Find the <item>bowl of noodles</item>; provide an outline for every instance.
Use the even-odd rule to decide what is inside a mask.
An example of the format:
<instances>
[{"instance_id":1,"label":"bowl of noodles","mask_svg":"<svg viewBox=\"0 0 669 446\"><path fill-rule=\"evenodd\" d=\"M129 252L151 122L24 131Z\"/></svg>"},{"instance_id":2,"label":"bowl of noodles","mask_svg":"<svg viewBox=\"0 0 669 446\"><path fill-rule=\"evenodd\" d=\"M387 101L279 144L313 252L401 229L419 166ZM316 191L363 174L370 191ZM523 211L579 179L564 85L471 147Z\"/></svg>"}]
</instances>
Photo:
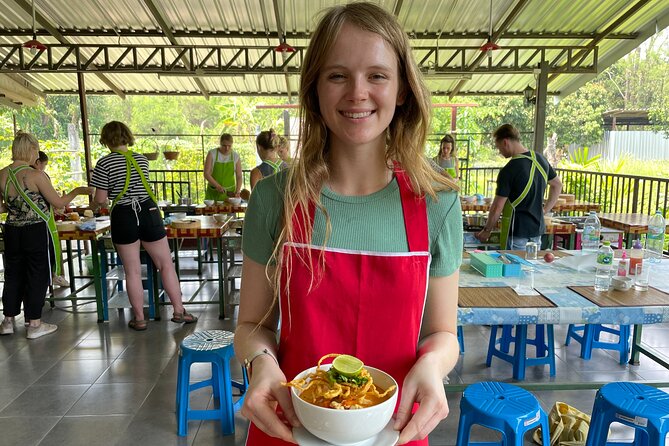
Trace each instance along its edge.
<instances>
[{"instance_id":1,"label":"bowl of noodles","mask_svg":"<svg viewBox=\"0 0 669 446\"><path fill-rule=\"evenodd\" d=\"M342 356L348 355L326 355L319 361L318 366L306 370L297 375L291 382L284 384L291 387L291 397L296 414L303 427L313 435L329 443L337 445L352 445L369 439L380 433L390 422L397 402L398 394L397 383L389 374L378 369L360 364L360 370L356 371L349 370L342 374L331 364L322 364L323 360L332 357Z\"/></svg>"}]
</instances>

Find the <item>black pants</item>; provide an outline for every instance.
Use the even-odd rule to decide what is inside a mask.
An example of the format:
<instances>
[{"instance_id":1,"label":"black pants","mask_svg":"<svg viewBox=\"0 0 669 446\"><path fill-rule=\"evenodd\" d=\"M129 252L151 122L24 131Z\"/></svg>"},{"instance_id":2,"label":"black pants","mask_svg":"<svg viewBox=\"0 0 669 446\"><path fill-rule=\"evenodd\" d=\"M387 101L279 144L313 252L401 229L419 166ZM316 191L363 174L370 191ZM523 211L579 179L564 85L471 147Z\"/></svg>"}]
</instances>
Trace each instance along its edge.
<instances>
[{"instance_id":1,"label":"black pants","mask_svg":"<svg viewBox=\"0 0 669 446\"><path fill-rule=\"evenodd\" d=\"M24 305L24 314L26 321L40 319L51 274L49 260L49 237L46 223L41 223L23 226L16 226L6 225L4 234L5 244L5 282L2 295L3 309L3 314L8 317L14 317L20 313L22 301Z\"/></svg>"}]
</instances>

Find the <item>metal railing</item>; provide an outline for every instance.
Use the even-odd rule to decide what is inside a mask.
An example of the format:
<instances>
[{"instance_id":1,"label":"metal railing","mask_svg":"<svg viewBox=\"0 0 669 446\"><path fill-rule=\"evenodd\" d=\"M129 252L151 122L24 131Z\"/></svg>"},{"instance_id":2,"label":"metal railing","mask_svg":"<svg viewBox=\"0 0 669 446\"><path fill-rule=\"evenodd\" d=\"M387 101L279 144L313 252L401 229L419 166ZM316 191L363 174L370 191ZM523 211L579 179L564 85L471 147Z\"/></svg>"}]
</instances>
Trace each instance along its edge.
<instances>
[{"instance_id":1,"label":"metal railing","mask_svg":"<svg viewBox=\"0 0 669 446\"><path fill-rule=\"evenodd\" d=\"M658 208L666 215L669 202L669 178L651 177L567 169L556 169L563 183L563 193L573 194L577 200L599 203L603 212L653 214ZM495 184L500 168L487 168L468 168L462 169L461 175L463 179L461 193L465 195L480 194L490 196L489 184Z\"/></svg>"},{"instance_id":2,"label":"metal railing","mask_svg":"<svg viewBox=\"0 0 669 446\"><path fill-rule=\"evenodd\" d=\"M658 208L666 214L669 203L669 178L648 177L601 172L597 172L566 169L556 169L563 183L563 193L574 194L576 199L600 204L602 212L634 213L653 214ZM201 170L150 170L149 179L159 199L177 202L181 196L189 197L196 203L203 203L206 184ZM462 186L461 194L465 195L480 194L491 196L494 192L494 187L500 167L487 167L483 168L461 168ZM250 170L244 170L244 188L250 189Z\"/></svg>"},{"instance_id":3,"label":"metal railing","mask_svg":"<svg viewBox=\"0 0 669 446\"><path fill-rule=\"evenodd\" d=\"M150 170L148 180L153 188L158 200L165 200L174 203L178 203L181 197L189 197L193 203L203 203L206 188L207 184L204 178L202 170ZM243 170L243 187L250 190L250 170Z\"/></svg>"}]
</instances>

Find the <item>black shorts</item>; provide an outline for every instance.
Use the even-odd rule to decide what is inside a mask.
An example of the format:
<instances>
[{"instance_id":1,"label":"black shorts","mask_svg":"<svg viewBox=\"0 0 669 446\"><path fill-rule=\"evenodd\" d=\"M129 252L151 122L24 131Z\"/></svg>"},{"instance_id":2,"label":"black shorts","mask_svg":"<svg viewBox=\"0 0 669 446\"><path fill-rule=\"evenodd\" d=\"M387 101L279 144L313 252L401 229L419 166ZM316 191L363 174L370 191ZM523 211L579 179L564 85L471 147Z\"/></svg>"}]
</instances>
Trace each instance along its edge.
<instances>
[{"instance_id":1,"label":"black shorts","mask_svg":"<svg viewBox=\"0 0 669 446\"><path fill-rule=\"evenodd\" d=\"M116 205L111 212L111 234L113 243L118 244L130 244L139 240L147 242L153 242L162 239L166 234L161 212L157 205L151 200L147 200L140 203L137 213L133 209L131 205Z\"/></svg>"}]
</instances>

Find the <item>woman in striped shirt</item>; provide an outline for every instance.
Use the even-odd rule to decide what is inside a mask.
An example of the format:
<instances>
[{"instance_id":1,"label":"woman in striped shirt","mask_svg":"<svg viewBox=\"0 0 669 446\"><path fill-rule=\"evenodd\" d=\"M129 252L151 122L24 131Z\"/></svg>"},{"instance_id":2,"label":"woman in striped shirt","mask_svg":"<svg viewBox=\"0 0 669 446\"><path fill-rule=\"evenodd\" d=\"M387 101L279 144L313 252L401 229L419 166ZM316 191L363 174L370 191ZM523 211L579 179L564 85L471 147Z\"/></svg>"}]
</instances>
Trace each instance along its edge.
<instances>
[{"instance_id":1,"label":"woman in striped shirt","mask_svg":"<svg viewBox=\"0 0 669 446\"><path fill-rule=\"evenodd\" d=\"M99 205L106 202L108 198L112 200L111 213L111 235L117 252L121 258L125 270L127 291L134 315L128 326L139 331L147 329L147 321L144 317L143 289L141 275L140 244L147 252L160 273L164 288L173 306L174 312L171 321L179 323L192 323L197 321L197 317L187 312L183 306L180 285L173 263L160 210L147 180L148 174L148 159L143 155L131 152L128 147L134 145L134 137L128 127L121 122L113 121L105 125L101 132L100 143L110 149L111 153L100 159L93 172L91 185L97 188L95 195L95 203Z\"/></svg>"}]
</instances>

